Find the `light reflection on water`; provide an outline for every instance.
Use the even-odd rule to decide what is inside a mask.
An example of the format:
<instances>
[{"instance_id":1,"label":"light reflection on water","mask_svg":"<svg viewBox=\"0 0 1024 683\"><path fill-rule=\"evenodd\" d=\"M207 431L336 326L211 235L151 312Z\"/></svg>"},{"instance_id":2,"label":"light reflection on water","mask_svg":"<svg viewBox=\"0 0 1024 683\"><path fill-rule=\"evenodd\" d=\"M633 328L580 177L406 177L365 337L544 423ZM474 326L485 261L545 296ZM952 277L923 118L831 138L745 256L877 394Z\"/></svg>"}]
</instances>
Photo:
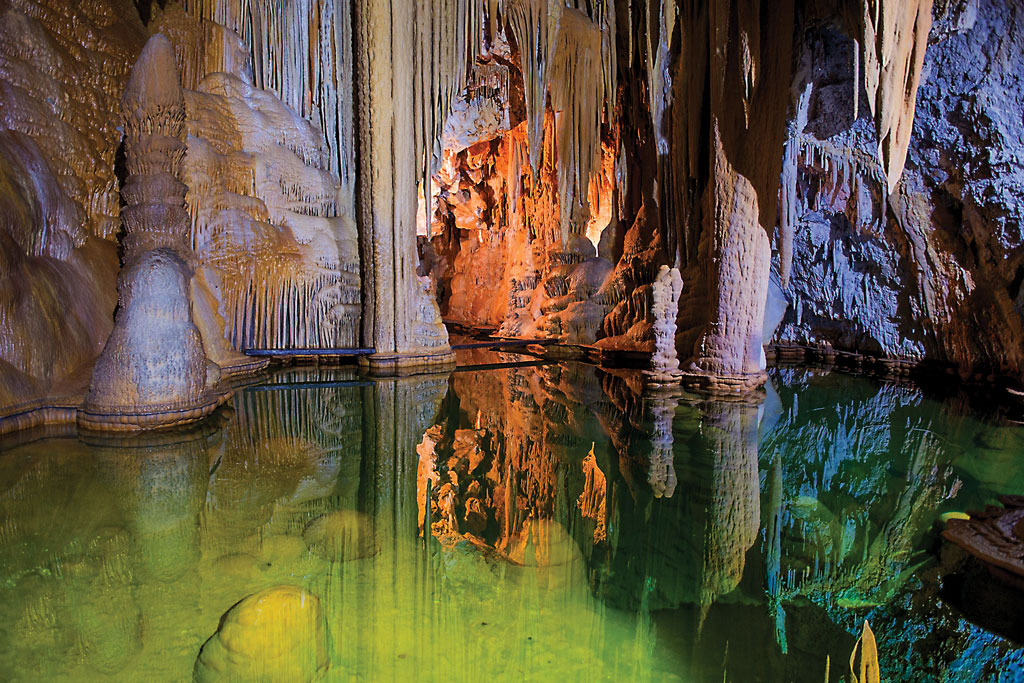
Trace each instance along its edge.
<instances>
[{"instance_id":1,"label":"light reflection on water","mask_svg":"<svg viewBox=\"0 0 1024 683\"><path fill-rule=\"evenodd\" d=\"M351 371L289 370L237 394L230 409L197 431L118 440L96 437L47 438L6 448L0 459L0 679L9 680L233 680L391 680L821 680L830 657L832 680L840 680L863 618L877 630L884 675L890 679L986 677L979 660L1013 676L1024 659L1018 647L963 620L937 598L934 524L940 512L981 506L1000 493L1024 493L1024 475L1014 462L1024 444L1020 427L982 422L959 400L934 401L912 388L802 370L777 370L767 397L748 402L710 401L691 396L643 396L636 374L565 362L373 381L360 380ZM926 636L937 629L949 636L940 643Z\"/></svg>"}]
</instances>

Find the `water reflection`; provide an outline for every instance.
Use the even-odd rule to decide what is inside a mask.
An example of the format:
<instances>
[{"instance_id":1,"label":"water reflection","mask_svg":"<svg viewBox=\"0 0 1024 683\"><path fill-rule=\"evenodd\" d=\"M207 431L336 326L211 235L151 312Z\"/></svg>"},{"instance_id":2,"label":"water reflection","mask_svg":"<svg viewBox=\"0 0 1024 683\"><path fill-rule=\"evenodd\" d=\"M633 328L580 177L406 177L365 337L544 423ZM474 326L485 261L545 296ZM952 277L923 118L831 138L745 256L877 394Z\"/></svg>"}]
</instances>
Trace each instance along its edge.
<instances>
[{"instance_id":1,"label":"water reflection","mask_svg":"<svg viewBox=\"0 0 1024 683\"><path fill-rule=\"evenodd\" d=\"M745 401L712 401L680 393L644 393L638 374L574 363L520 364L513 356L496 358L492 368L369 382L345 371L290 370L238 393L230 410L200 430L137 439L47 438L9 448L0 457L0 668L13 680L187 679L216 680L478 679L492 677L537 680L822 680L827 656L838 681L864 617L877 629L884 674L892 680L965 671L986 652L1012 668L1022 661L1017 647L970 624L939 600L933 524L942 511L980 506L998 493L1024 491L1023 475L1011 464L1021 445L1020 428L981 422L960 402L928 400L915 388L798 370L778 371L766 395ZM935 628L956 636L938 644L923 636Z\"/></svg>"}]
</instances>

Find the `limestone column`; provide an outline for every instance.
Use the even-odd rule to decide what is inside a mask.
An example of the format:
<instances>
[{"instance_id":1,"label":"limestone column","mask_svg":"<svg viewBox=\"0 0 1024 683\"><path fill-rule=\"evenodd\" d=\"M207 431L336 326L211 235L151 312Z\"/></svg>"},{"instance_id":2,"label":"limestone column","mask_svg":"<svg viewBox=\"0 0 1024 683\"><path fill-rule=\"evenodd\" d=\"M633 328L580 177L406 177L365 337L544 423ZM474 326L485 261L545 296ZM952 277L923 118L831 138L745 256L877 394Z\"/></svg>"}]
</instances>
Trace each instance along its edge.
<instances>
[{"instance_id":1,"label":"limestone column","mask_svg":"<svg viewBox=\"0 0 1024 683\"><path fill-rule=\"evenodd\" d=\"M78 415L78 424L85 429L131 431L182 425L204 418L228 397L220 388L220 368L207 358L201 335L193 320L190 284L194 270L194 256L187 242L188 216L185 207L186 186L180 181L182 159L185 152L184 133L185 107L172 45L163 35L156 34L148 41L133 68L121 103L127 178L121 192L126 205L120 211L125 234L121 241L123 265L118 281L119 305L112 331L94 367L88 392Z\"/></svg>"},{"instance_id":2,"label":"limestone column","mask_svg":"<svg viewBox=\"0 0 1024 683\"><path fill-rule=\"evenodd\" d=\"M696 280L703 299L698 310L687 313L701 328L691 352L684 383L715 391L746 392L766 381L762 334L771 260L770 234L775 230L787 111L789 104L794 2L785 0L770 5L742 0L713 0L707 5L706 82L707 106L700 116L708 134L701 152L707 155L707 176L703 183L698 215L700 236L695 246Z\"/></svg>"},{"instance_id":3,"label":"limestone column","mask_svg":"<svg viewBox=\"0 0 1024 683\"><path fill-rule=\"evenodd\" d=\"M375 348L375 354L359 359L372 373L397 374L404 369L434 365L450 365L455 362L436 302L428 292L426 283L417 277L416 231L417 185L421 161L417 156L416 77L415 41L417 37L416 10L419 3L408 0L356 0L354 39L358 168L357 183L358 218L363 265L363 346Z\"/></svg>"}]
</instances>

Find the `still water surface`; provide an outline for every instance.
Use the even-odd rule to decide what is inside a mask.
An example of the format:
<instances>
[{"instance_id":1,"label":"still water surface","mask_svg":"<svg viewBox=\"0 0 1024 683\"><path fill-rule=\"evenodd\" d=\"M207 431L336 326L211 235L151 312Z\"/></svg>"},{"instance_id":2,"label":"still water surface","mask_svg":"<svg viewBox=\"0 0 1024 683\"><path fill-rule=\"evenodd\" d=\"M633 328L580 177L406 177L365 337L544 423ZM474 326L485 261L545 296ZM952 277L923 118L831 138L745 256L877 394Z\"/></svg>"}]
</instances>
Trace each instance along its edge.
<instances>
[{"instance_id":1,"label":"still water surface","mask_svg":"<svg viewBox=\"0 0 1024 683\"><path fill-rule=\"evenodd\" d=\"M949 590L936 530L940 513L980 507L1004 493L1024 493L1024 429L1002 418L981 418L963 398L931 399L915 388L811 370L776 369L766 396L755 402L715 402L694 396L644 397L636 374L565 362L529 364L370 382L347 370L289 369L236 393L230 408L197 431L119 440L70 434L0 445L0 681L270 680L813 681L849 679L849 659L864 619L875 629L884 680L1020 680L1024 658L1013 625L972 612L972 593ZM523 357L505 355L484 359L506 363Z\"/></svg>"}]
</instances>

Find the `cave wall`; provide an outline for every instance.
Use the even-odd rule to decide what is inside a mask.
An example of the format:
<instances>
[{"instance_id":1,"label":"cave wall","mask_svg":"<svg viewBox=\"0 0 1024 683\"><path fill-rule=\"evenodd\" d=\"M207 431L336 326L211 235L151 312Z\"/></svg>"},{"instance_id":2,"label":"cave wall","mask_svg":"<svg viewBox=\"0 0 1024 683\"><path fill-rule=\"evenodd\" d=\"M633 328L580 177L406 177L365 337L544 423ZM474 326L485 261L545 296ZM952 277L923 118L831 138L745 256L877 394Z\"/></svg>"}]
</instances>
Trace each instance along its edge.
<instances>
[{"instance_id":1,"label":"cave wall","mask_svg":"<svg viewBox=\"0 0 1024 683\"><path fill-rule=\"evenodd\" d=\"M986 376L994 374L1022 376L1020 288L1022 187L1020 162L1024 140L1020 64L1024 15L1016 4L985 0L936 4L905 169L891 196L886 191L886 174L875 153L877 132L864 108L855 119L853 111L852 39L828 25L807 32L799 62L808 73L809 95L806 127L797 134L797 215L792 277L785 295L790 304L775 341L912 360L930 359Z\"/></svg>"},{"instance_id":2,"label":"cave wall","mask_svg":"<svg viewBox=\"0 0 1024 683\"><path fill-rule=\"evenodd\" d=\"M81 393L88 380L90 368L112 328L118 264L114 239L120 227L118 185L119 103L130 68L145 39L145 30L128 0L87 0L78 4L28 0L0 1L0 403L15 412L32 407L43 397Z\"/></svg>"}]
</instances>

